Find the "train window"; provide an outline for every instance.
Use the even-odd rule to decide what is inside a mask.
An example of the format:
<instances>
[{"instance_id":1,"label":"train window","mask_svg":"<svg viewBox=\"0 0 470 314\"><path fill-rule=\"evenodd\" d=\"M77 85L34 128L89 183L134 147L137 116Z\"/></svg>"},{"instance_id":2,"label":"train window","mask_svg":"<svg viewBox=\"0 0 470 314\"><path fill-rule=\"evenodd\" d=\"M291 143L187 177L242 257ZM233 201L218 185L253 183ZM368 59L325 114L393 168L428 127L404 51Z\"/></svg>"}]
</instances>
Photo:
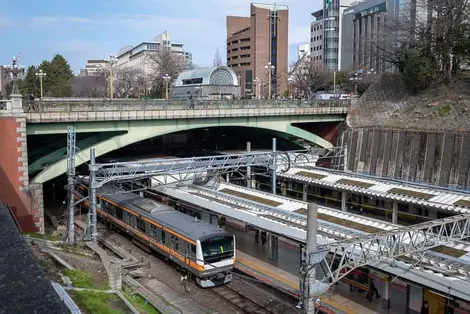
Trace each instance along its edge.
<instances>
[{"instance_id":1,"label":"train window","mask_svg":"<svg viewBox=\"0 0 470 314\"><path fill-rule=\"evenodd\" d=\"M175 241L175 248L178 252L179 248L179 240L176 236Z\"/></svg>"},{"instance_id":2,"label":"train window","mask_svg":"<svg viewBox=\"0 0 470 314\"><path fill-rule=\"evenodd\" d=\"M158 239L158 237L155 226L151 224L150 223L149 229L150 227L150 236L153 238Z\"/></svg>"},{"instance_id":3,"label":"train window","mask_svg":"<svg viewBox=\"0 0 470 314\"><path fill-rule=\"evenodd\" d=\"M113 205L109 203L108 206L109 213L114 216L116 216L116 207Z\"/></svg>"},{"instance_id":4,"label":"train window","mask_svg":"<svg viewBox=\"0 0 470 314\"><path fill-rule=\"evenodd\" d=\"M116 207L115 209L116 215L115 215L118 219L123 220L123 210L120 208Z\"/></svg>"},{"instance_id":5,"label":"train window","mask_svg":"<svg viewBox=\"0 0 470 314\"><path fill-rule=\"evenodd\" d=\"M173 248L174 248L174 236L171 236L170 241L170 247Z\"/></svg>"},{"instance_id":6,"label":"train window","mask_svg":"<svg viewBox=\"0 0 470 314\"><path fill-rule=\"evenodd\" d=\"M191 251L194 255L195 257L196 251L196 246L195 245L191 245Z\"/></svg>"},{"instance_id":7,"label":"train window","mask_svg":"<svg viewBox=\"0 0 470 314\"><path fill-rule=\"evenodd\" d=\"M163 230L161 230L161 239L160 239L162 243L165 243L165 231Z\"/></svg>"},{"instance_id":8,"label":"train window","mask_svg":"<svg viewBox=\"0 0 470 314\"><path fill-rule=\"evenodd\" d=\"M137 228L142 231L145 232L145 221L142 219L138 219L137 217Z\"/></svg>"},{"instance_id":9,"label":"train window","mask_svg":"<svg viewBox=\"0 0 470 314\"><path fill-rule=\"evenodd\" d=\"M137 227L137 217L133 215L130 215L130 225L134 227Z\"/></svg>"}]
</instances>

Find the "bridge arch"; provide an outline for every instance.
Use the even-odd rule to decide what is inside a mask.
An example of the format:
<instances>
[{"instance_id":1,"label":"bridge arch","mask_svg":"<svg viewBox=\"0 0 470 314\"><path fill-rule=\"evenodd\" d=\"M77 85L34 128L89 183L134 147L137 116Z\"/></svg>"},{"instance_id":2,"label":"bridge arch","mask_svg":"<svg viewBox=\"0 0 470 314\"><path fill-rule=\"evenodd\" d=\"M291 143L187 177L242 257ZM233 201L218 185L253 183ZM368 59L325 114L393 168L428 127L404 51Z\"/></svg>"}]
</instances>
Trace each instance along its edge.
<instances>
[{"instance_id":1,"label":"bridge arch","mask_svg":"<svg viewBox=\"0 0 470 314\"><path fill-rule=\"evenodd\" d=\"M155 121L142 121L139 123L129 123L127 133L121 134L103 141L81 150L77 155L76 162L76 167L89 161L90 149L95 148L96 158L103 155L132 144L145 140L163 135L200 128L221 127L247 127L263 129L279 132L298 137L325 148L333 148L333 144L314 134L297 127L291 125L290 122L284 122L276 120L266 121L251 121L232 119L222 120L218 119L212 123L208 123L209 118L205 121L192 120L195 122L181 120L177 120L173 123L163 124L156 124ZM48 166L32 180L36 183L44 183L65 173L67 168L67 163L66 156L60 160Z\"/></svg>"}]
</instances>

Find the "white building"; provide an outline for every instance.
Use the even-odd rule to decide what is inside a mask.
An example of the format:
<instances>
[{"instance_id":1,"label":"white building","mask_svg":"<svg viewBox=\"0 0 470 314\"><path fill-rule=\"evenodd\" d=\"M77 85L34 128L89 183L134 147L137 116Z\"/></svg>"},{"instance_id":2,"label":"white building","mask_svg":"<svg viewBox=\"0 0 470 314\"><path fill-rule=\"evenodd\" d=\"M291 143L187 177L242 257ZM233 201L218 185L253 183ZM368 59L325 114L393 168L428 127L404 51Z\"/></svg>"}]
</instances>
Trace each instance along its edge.
<instances>
[{"instance_id":1,"label":"white building","mask_svg":"<svg viewBox=\"0 0 470 314\"><path fill-rule=\"evenodd\" d=\"M87 60L87 63L84 69L80 69L79 77L80 76L92 76L99 75L104 70L108 70L109 68L109 61L105 60Z\"/></svg>"},{"instance_id":2,"label":"white building","mask_svg":"<svg viewBox=\"0 0 470 314\"><path fill-rule=\"evenodd\" d=\"M146 76L153 74L156 69L149 59L150 55L158 53L163 48L171 49L173 54L182 61L188 64L192 63L192 54L183 50L183 44L179 43L172 43L170 39L170 33L167 31L157 36L151 41L145 41L135 46L128 45L120 49L116 57L117 59L116 70L123 67L131 67L139 69Z\"/></svg>"},{"instance_id":3,"label":"white building","mask_svg":"<svg viewBox=\"0 0 470 314\"><path fill-rule=\"evenodd\" d=\"M298 45L298 60L302 59L305 56L303 55L310 56L310 44L308 43L304 43L306 44L302 44Z\"/></svg>"}]
</instances>

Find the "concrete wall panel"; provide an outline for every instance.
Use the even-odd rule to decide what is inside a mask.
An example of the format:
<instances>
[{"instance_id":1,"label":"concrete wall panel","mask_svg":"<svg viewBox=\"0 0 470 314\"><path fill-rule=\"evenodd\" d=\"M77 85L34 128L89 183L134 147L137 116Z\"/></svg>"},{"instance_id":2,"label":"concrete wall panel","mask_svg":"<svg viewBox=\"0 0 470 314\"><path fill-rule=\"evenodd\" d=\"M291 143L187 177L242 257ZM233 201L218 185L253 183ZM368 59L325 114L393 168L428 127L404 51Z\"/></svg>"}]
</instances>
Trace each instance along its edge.
<instances>
[{"instance_id":1,"label":"concrete wall panel","mask_svg":"<svg viewBox=\"0 0 470 314\"><path fill-rule=\"evenodd\" d=\"M390 177L402 180L415 181L444 186L455 187L462 189L470 189L470 177L469 173L470 167L470 133L450 133L428 132L376 129L350 129L346 131L349 137L348 157L351 171L385 177Z\"/></svg>"}]
</instances>

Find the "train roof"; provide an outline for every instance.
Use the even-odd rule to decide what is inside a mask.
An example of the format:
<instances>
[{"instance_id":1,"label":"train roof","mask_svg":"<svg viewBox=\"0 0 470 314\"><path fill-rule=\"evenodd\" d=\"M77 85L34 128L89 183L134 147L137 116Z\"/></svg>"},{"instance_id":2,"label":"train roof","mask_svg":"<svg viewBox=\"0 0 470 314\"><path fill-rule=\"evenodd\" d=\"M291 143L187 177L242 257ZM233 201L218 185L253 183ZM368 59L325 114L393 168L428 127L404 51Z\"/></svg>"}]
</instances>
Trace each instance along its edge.
<instances>
[{"instance_id":1,"label":"train roof","mask_svg":"<svg viewBox=\"0 0 470 314\"><path fill-rule=\"evenodd\" d=\"M194 218L186 214L180 212L169 206L157 202L151 199L143 197L137 194L126 191L116 186L110 185L106 185L98 190L99 194L112 201L164 226L173 230L179 234L192 240L203 240L213 236L228 234L226 231L206 222Z\"/></svg>"}]
</instances>

